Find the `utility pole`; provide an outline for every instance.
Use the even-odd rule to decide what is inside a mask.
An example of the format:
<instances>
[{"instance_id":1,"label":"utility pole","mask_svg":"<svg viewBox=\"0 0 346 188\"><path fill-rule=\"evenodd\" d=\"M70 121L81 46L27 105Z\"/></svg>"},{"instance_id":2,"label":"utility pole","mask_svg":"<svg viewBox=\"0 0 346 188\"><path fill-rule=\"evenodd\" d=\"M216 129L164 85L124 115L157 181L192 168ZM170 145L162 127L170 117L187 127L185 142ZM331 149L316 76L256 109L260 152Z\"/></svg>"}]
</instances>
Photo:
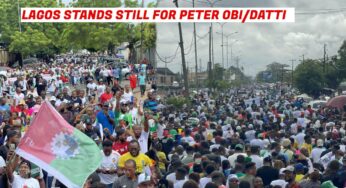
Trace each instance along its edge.
<instances>
[{"instance_id":1,"label":"utility pole","mask_svg":"<svg viewBox=\"0 0 346 188\"><path fill-rule=\"evenodd\" d=\"M323 64L323 75L325 75L326 63L326 44L324 44L324 51Z\"/></svg>"},{"instance_id":2,"label":"utility pole","mask_svg":"<svg viewBox=\"0 0 346 188\"><path fill-rule=\"evenodd\" d=\"M222 53L222 63L223 69L225 67L224 62L224 39L223 41L224 37L223 26L227 23L219 23L221 27L221 35L222 43L221 41Z\"/></svg>"},{"instance_id":3,"label":"utility pole","mask_svg":"<svg viewBox=\"0 0 346 188\"><path fill-rule=\"evenodd\" d=\"M294 74L294 61L296 60L293 59L289 61L291 61L291 67L292 65L291 70L291 88L293 88L294 80L292 79L294 79L293 75L294 76L293 72Z\"/></svg>"},{"instance_id":4,"label":"utility pole","mask_svg":"<svg viewBox=\"0 0 346 188\"><path fill-rule=\"evenodd\" d=\"M211 33L212 49L212 63L214 68L215 63L214 58L214 42L213 38L214 40L213 33L213 22L211 22ZM216 1L212 0L207 0L207 1L210 5L211 8L213 8L216 3L222 0L214 0Z\"/></svg>"},{"instance_id":5,"label":"utility pole","mask_svg":"<svg viewBox=\"0 0 346 188\"><path fill-rule=\"evenodd\" d=\"M324 50L323 65L323 87L325 87L325 82L324 81L326 69L326 44L324 44Z\"/></svg>"},{"instance_id":6,"label":"utility pole","mask_svg":"<svg viewBox=\"0 0 346 188\"><path fill-rule=\"evenodd\" d=\"M179 34L180 38L180 42L179 42L181 50L182 64L183 72L184 82L185 92L185 96L188 97L189 95L189 89L187 73L185 58L184 48L182 32L181 22L178 22ZM179 8L178 1L179 0L175 0L172 2L174 2L177 8Z\"/></svg>"},{"instance_id":7,"label":"utility pole","mask_svg":"<svg viewBox=\"0 0 346 188\"><path fill-rule=\"evenodd\" d=\"M197 75L198 69L197 54L197 48L196 33L196 24L194 21L193 25L194 23L194 39L195 55L195 74L196 78L195 78L196 80L195 81L197 89L198 89L198 80ZM195 6L195 0L193 0L193 9Z\"/></svg>"},{"instance_id":8,"label":"utility pole","mask_svg":"<svg viewBox=\"0 0 346 188\"><path fill-rule=\"evenodd\" d=\"M143 56L142 58L143 54L143 32L144 30L143 25L143 21L141 24L141 41L140 56L140 61L141 63ZM144 0L142 0L141 3L141 7L144 8Z\"/></svg>"},{"instance_id":9,"label":"utility pole","mask_svg":"<svg viewBox=\"0 0 346 188\"><path fill-rule=\"evenodd\" d=\"M209 54L208 69L208 79L210 83L213 78L212 74L212 56L211 58L212 54L212 40L211 42L212 38L212 29L210 25L209 32ZM211 84L209 84L209 89L211 89Z\"/></svg>"},{"instance_id":10,"label":"utility pole","mask_svg":"<svg viewBox=\"0 0 346 188\"><path fill-rule=\"evenodd\" d=\"M166 83L167 76L167 57L165 57L165 63L164 61L165 65L165 77L164 80L166 86L167 82Z\"/></svg>"}]
</instances>

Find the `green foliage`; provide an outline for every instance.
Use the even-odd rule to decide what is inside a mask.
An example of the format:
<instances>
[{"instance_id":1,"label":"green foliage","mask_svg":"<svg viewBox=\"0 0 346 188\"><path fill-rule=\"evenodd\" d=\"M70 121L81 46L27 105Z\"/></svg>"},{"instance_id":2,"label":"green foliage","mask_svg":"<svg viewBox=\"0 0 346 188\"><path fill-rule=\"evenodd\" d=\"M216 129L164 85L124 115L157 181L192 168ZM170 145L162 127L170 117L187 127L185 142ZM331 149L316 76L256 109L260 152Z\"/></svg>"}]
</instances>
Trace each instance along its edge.
<instances>
[{"instance_id":1,"label":"green foliage","mask_svg":"<svg viewBox=\"0 0 346 188\"><path fill-rule=\"evenodd\" d=\"M24 57L27 56L37 54L50 54L50 49L52 45L52 41L46 37L46 35L42 32L35 29L28 28L25 32L20 32L16 31L11 37L12 41L9 47L11 52L21 52Z\"/></svg>"},{"instance_id":2,"label":"green foliage","mask_svg":"<svg viewBox=\"0 0 346 188\"><path fill-rule=\"evenodd\" d=\"M289 65L283 64L276 62L274 62L268 65L267 66L265 71L260 71L256 76L256 80L259 82L263 82L274 83L283 81L286 82L290 82L291 80L291 70ZM267 79L264 78L265 73L270 74L271 74L271 77Z\"/></svg>"},{"instance_id":3,"label":"green foliage","mask_svg":"<svg viewBox=\"0 0 346 188\"><path fill-rule=\"evenodd\" d=\"M309 95L315 96L315 97L319 95L319 93L323 87L324 78L323 77L323 72L322 67L317 60L313 60L309 59L310 60L305 60L304 63L299 64L296 68L294 72L294 79L295 85L300 91Z\"/></svg>"},{"instance_id":4,"label":"green foliage","mask_svg":"<svg viewBox=\"0 0 346 188\"><path fill-rule=\"evenodd\" d=\"M188 104L190 104L190 100L186 98L182 97L171 97L166 100L166 101L168 105L171 105L177 108L182 108L184 104L190 105Z\"/></svg>"},{"instance_id":5,"label":"green foliage","mask_svg":"<svg viewBox=\"0 0 346 188\"><path fill-rule=\"evenodd\" d=\"M103 51L110 50L121 43L131 41L135 43L141 39L141 24L121 23L23 23L19 24L18 7L17 1L7 0L0 0L0 42L7 44L12 52L17 52L22 53L23 57L29 55L48 54L48 55L65 52L71 50L87 49L91 51ZM74 7L118 7L122 6L122 1L118 0L106 1L84 0L82 1L75 1L69 4ZM156 43L156 24L152 23L143 23L143 43L144 49L154 47ZM50 0L19 0L19 7L61 7L63 4ZM137 0L126 0L124 3L126 7L138 7ZM42 49L36 49L36 45L41 45ZM151 3L147 6L155 6L155 3ZM19 25L21 25L21 29L22 33L16 33L20 31ZM40 41L33 41L36 39Z\"/></svg>"}]
</instances>

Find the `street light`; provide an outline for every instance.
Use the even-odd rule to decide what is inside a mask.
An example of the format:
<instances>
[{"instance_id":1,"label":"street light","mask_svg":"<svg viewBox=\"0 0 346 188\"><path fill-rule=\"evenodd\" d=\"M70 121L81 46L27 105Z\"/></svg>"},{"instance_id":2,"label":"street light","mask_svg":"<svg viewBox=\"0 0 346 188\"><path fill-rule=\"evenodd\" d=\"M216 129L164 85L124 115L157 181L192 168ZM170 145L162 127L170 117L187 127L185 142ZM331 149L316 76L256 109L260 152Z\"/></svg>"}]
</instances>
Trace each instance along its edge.
<instances>
[{"instance_id":1,"label":"street light","mask_svg":"<svg viewBox=\"0 0 346 188\"><path fill-rule=\"evenodd\" d=\"M225 67L224 62L224 47L223 49L224 43L224 39L223 41L224 37L223 26L227 23L217 23L221 26L221 35L222 43L221 41L222 53L222 66ZM217 32L215 33L220 34L219 32Z\"/></svg>"},{"instance_id":2,"label":"street light","mask_svg":"<svg viewBox=\"0 0 346 188\"><path fill-rule=\"evenodd\" d=\"M237 32L232 32L234 33L227 34L225 35L226 39L226 43L227 47L226 45L227 49L226 47L227 55L227 68L229 68L229 64L228 53L229 55L228 49L229 45L228 38L232 35L239 33ZM232 63L232 57L233 59L232 54L232 45L238 41L237 39L231 46L231 65Z\"/></svg>"},{"instance_id":3,"label":"street light","mask_svg":"<svg viewBox=\"0 0 346 188\"><path fill-rule=\"evenodd\" d=\"M213 29L213 22L209 23L211 24L211 39L212 43L211 41L212 45L211 43L212 49L212 62L214 68L214 62L215 64L214 59L214 37L213 32L214 34ZM211 8L213 8L215 4L223 0L207 0L207 1L209 4Z\"/></svg>"}]
</instances>

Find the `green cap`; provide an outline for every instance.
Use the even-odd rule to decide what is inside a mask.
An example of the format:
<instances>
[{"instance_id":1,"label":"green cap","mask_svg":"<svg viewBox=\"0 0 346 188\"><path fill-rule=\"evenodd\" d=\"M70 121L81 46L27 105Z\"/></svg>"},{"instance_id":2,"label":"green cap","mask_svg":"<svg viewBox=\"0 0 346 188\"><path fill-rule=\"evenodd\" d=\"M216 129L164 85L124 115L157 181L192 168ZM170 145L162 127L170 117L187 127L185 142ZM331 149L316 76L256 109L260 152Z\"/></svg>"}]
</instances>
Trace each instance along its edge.
<instances>
[{"instance_id":1,"label":"green cap","mask_svg":"<svg viewBox=\"0 0 346 188\"><path fill-rule=\"evenodd\" d=\"M242 144L238 144L234 147L236 148L240 148L239 149L243 150L244 148Z\"/></svg>"},{"instance_id":2,"label":"green cap","mask_svg":"<svg viewBox=\"0 0 346 188\"><path fill-rule=\"evenodd\" d=\"M334 185L332 182L333 181L328 180L330 181L326 181L321 184L320 188L338 188L335 186Z\"/></svg>"}]
</instances>

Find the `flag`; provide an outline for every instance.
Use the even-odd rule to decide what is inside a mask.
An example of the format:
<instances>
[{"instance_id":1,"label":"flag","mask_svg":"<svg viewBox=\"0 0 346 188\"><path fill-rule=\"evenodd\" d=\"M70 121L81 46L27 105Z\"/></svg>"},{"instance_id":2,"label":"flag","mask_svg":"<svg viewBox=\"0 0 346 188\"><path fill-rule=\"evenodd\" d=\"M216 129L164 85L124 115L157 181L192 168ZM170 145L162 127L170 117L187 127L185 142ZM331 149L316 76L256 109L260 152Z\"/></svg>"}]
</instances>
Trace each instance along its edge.
<instances>
[{"instance_id":1,"label":"flag","mask_svg":"<svg viewBox=\"0 0 346 188\"><path fill-rule=\"evenodd\" d=\"M69 188L82 188L89 175L95 171L100 166L102 158L100 150L93 140L81 132L70 125L64 119L54 108L49 102L44 102L29 128L17 147L16 153L20 156L28 160L37 165L52 175Z\"/></svg>"}]
</instances>

